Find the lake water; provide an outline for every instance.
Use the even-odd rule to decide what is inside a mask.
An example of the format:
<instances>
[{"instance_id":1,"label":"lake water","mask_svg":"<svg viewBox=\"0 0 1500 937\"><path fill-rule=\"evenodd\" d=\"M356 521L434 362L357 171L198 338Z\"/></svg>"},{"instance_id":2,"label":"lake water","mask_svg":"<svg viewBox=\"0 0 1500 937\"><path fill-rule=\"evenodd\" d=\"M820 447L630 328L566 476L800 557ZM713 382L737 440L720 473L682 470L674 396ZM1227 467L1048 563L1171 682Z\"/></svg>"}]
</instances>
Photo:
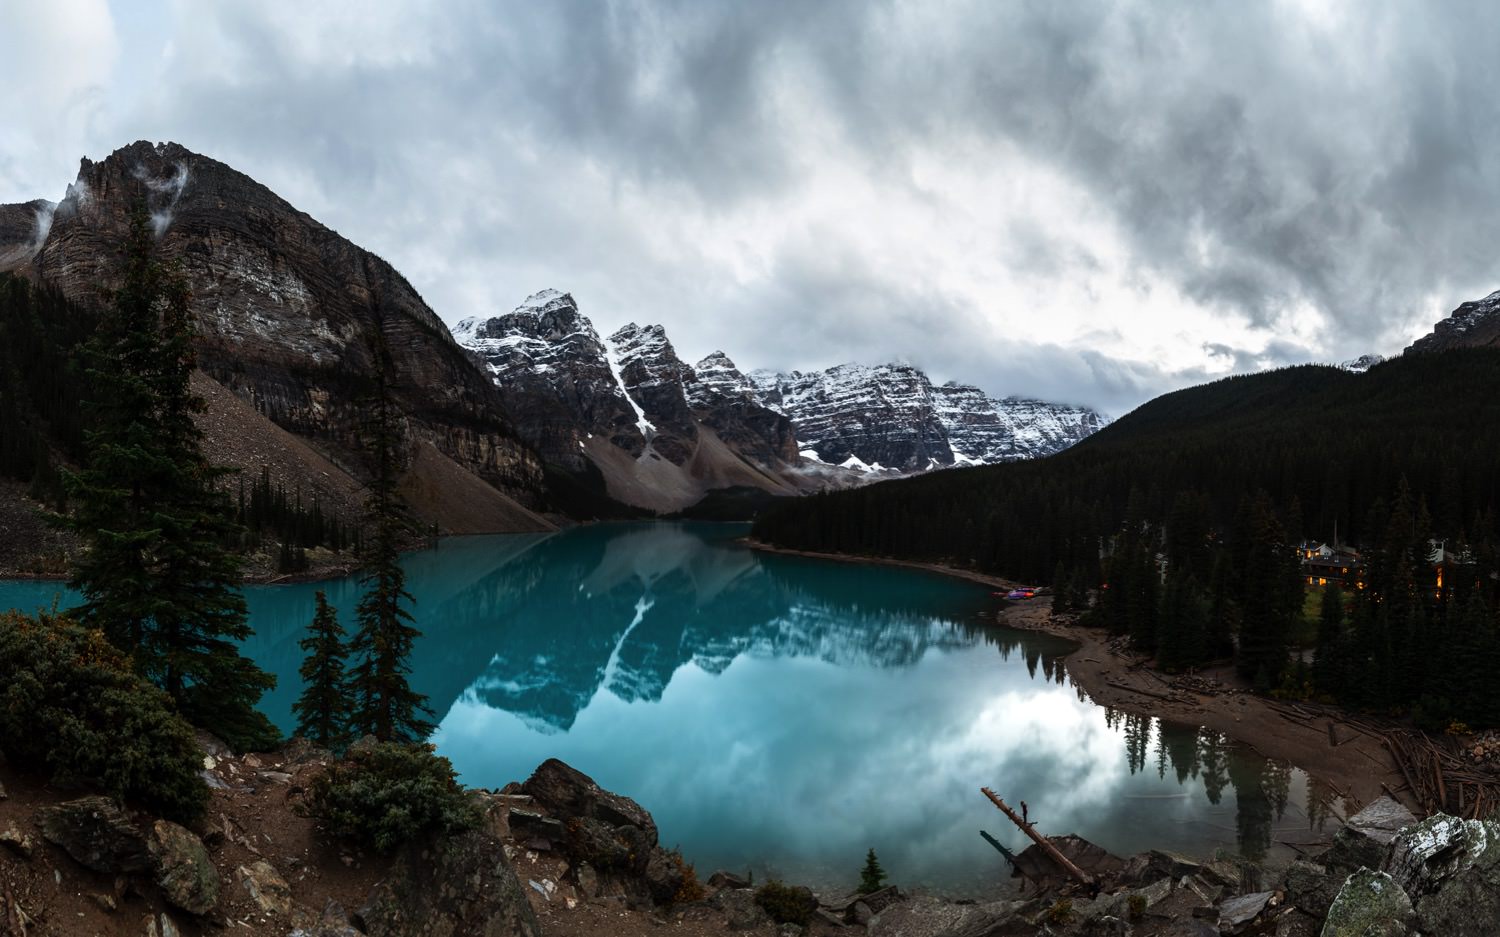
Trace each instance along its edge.
<instances>
[{"instance_id":1,"label":"lake water","mask_svg":"<svg viewBox=\"0 0 1500 937\"><path fill-rule=\"evenodd\" d=\"M405 559L419 629L411 679L441 722L434 740L470 785L496 787L524 778L544 759L557 756L639 802L655 815L665 846L678 845L703 874L721 867L828 887L853 885L868 847L899 885L980 897L1013 888L1002 859L978 834L982 828L1016 851L1028 842L978 791L988 785L1015 807L1023 800L1044 833L1077 833L1121 856L1154 846L1205 856L1218 850L1271 861L1290 855L1277 843L1326 840L1326 791L1303 774L1212 733L1119 714L1093 704L1071 685L1061 662L1067 643L987 622L998 603L983 586L923 572L756 553L735 542L746 530L736 525L654 523L590 526L553 534L452 538ZM358 583L343 581L247 588L254 634L245 651L281 680L264 707L280 727L291 728L302 635L321 587L350 627ZM61 590L58 583L0 581L0 608L50 606Z\"/></svg>"}]
</instances>

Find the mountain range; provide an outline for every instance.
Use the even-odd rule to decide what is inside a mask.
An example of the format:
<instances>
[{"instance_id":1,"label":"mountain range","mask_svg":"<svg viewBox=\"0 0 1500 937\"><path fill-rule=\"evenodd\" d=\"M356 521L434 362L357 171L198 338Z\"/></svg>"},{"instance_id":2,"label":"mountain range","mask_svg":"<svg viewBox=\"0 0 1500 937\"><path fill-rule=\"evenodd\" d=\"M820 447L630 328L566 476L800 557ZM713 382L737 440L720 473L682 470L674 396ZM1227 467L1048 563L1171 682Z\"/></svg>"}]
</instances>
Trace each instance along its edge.
<instances>
[{"instance_id":1,"label":"mountain range","mask_svg":"<svg viewBox=\"0 0 1500 937\"><path fill-rule=\"evenodd\" d=\"M1108 423L1093 410L1021 397L996 398L971 385L935 382L912 364L843 364L816 371L744 371L722 350L691 365L680 358L663 326L632 323L602 337L568 293L537 291L508 314L467 317L452 331L399 272L244 174L176 144L136 142L97 162L86 159L61 200L0 205L0 274L18 275L91 311L105 308L123 266L118 251L135 205L148 211L163 259L181 266L192 288L200 372L194 384L211 403L204 430L223 463L256 472L265 464L286 484L355 512L367 467L358 429L376 347L389 348L407 445L404 491L420 520L451 532L548 529L549 515L596 516L614 504L652 511L681 511L712 492L746 490L785 496L946 468L1034 459L1067 449ZM1500 342L1499 294L1460 307L1412 350Z\"/></svg>"},{"instance_id":2,"label":"mountain range","mask_svg":"<svg viewBox=\"0 0 1500 937\"><path fill-rule=\"evenodd\" d=\"M784 495L948 467L1040 457L1061 450L1100 428L1107 421L1090 409L1015 397L996 400L967 384L934 385L922 371L910 365L841 365L817 372L742 372L724 351L716 351L691 366L680 358L662 326L630 323L602 338L571 295L550 289L535 293L504 316L466 318L456 325L453 336L480 359L503 395L521 433L550 462L577 472L599 472L611 496L641 507L672 511L693 504L714 488L752 487Z\"/></svg>"},{"instance_id":3,"label":"mountain range","mask_svg":"<svg viewBox=\"0 0 1500 937\"><path fill-rule=\"evenodd\" d=\"M453 332L394 267L313 219L243 173L174 143L136 142L97 162L85 158L62 200L0 205L0 273L19 276L93 312L106 308L123 266L118 249L137 205L148 213L163 261L180 266L191 286L199 369L194 386L211 404L203 422L208 443L223 464L257 473L266 465L277 481L348 514L358 511L366 458L358 431L377 347L389 350L408 454L403 491L421 522L452 532L548 529L548 515L596 516L615 509L676 512L719 490L791 495L937 468L1039 456L1064 448L1104 424L1093 411L1018 398L995 401L974 387L934 385L914 367L843 365L817 373L745 374L721 351L691 365L681 360L661 325L627 325L602 338L568 294L543 289L506 315L465 318Z\"/></svg>"}]
</instances>

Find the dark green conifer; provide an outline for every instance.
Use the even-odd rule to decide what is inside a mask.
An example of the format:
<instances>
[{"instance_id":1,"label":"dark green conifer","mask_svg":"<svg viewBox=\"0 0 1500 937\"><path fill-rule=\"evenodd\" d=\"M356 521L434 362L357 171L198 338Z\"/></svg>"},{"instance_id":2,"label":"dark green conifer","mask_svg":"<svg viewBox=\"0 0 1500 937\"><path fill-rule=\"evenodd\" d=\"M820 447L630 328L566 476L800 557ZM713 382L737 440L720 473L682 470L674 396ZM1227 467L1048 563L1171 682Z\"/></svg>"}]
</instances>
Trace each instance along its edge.
<instances>
[{"instance_id":1,"label":"dark green conifer","mask_svg":"<svg viewBox=\"0 0 1500 937\"><path fill-rule=\"evenodd\" d=\"M239 750L270 747L280 736L255 705L276 680L239 654L238 643L250 635L245 604L239 589L239 559L227 546L237 538L231 501L218 484L227 471L211 465L201 450L201 434L193 420L206 406L189 385L195 362L186 278L158 262L144 211L136 211L126 246L124 280L87 351L91 392L85 468L66 477L76 512L61 522L82 536L87 546L74 563L71 582L85 597L76 614L133 657L136 668L163 688L190 720L213 731Z\"/></svg>"},{"instance_id":2,"label":"dark green conifer","mask_svg":"<svg viewBox=\"0 0 1500 937\"><path fill-rule=\"evenodd\" d=\"M346 684L345 659L347 652L344 629L340 626L335 609L327 603L325 592L320 590L315 593L316 609L306 637L298 643L307 655L299 671L304 685L303 694L293 706L293 712L298 718L296 733L330 750L339 750L347 744L350 712L348 688Z\"/></svg>"},{"instance_id":3,"label":"dark green conifer","mask_svg":"<svg viewBox=\"0 0 1500 937\"><path fill-rule=\"evenodd\" d=\"M364 569L362 581L365 591L357 607L358 626L350 646L356 662L349 681L355 702L350 726L357 734L370 734L382 741L421 741L435 726L421 716L430 714L424 697L411 689L407 679L411 650L420 632L410 624L412 616L407 606L413 599L405 588L405 575L399 561L402 536L411 527L397 489L397 465L400 436L390 383L392 367L384 342L378 338L374 351L375 371L365 440L375 465L366 500Z\"/></svg>"},{"instance_id":4,"label":"dark green conifer","mask_svg":"<svg viewBox=\"0 0 1500 937\"><path fill-rule=\"evenodd\" d=\"M886 875L878 860L875 852L873 848L868 850L866 860L861 872L861 880L857 891L861 894L869 894L881 890L884 886Z\"/></svg>"}]
</instances>

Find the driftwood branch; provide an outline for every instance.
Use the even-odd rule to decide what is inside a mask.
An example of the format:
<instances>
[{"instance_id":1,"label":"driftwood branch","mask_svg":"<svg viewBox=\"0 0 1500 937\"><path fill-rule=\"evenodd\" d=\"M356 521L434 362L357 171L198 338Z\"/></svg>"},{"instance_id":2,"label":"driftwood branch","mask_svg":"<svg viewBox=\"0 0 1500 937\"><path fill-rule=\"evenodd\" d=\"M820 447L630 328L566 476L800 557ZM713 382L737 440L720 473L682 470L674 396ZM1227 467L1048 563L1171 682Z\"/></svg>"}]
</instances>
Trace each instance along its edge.
<instances>
[{"instance_id":1,"label":"driftwood branch","mask_svg":"<svg viewBox=\"0 0 1500 937\"><path fill-rule=\"evenodd\" d=\"M1036 831L1034 825L1024 820L990 789L984 786L980 791L1024 833L1031 839L1062 869L1080 883L1091 887L1094 883L1093 877L1072 862L1058 850L1056 846Z\"/></svg>"}]
</instances>

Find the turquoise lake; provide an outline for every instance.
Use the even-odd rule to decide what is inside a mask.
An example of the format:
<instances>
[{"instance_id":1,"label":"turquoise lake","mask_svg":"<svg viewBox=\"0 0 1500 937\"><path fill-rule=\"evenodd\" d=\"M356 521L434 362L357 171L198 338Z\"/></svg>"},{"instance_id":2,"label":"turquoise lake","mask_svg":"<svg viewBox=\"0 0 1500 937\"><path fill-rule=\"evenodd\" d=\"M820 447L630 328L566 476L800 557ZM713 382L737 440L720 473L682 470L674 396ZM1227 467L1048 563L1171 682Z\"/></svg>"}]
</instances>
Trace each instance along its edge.
<instances>
[{"instance_id":1,"label":"turquoise lake","mask_svg":"<svg viewBox=\"0 0 1500 937\"><path fill-rule=\"evenodd\" d=\"M1043 832L1080 834L1120 856L1155 846L1205 856L1219 850L1258 861L1286 861L1286 844L1327 840L1326 790L1302 773L1214 734L1101 709L1070 684L1061 659L1066 642L993 624L997 601L984 586L917 571L757 553L737 542L744 526L661 523L585 526L553 534L450 538L405 560L420 630L410 677L441 723L433 740L470 785L493 787L524 778L546 757L559 757L652 811L666 846L678 845L703 875L724 867L831 888L855 884L866 849L874 847L893 880L904 886L981 897L1014 888L1002 859L978 834L982 828L1016 851L1028 843L978 791L989 785L1014 806L1024 799ZM285 729L298 692L299 642L321 588L350 625L359 585L341 581L246 588L255 635L245 651L281 681L263 708ZM0 581L0 606L28 610L72 601L56 582Z\"/></svg>"}]
</instances>

